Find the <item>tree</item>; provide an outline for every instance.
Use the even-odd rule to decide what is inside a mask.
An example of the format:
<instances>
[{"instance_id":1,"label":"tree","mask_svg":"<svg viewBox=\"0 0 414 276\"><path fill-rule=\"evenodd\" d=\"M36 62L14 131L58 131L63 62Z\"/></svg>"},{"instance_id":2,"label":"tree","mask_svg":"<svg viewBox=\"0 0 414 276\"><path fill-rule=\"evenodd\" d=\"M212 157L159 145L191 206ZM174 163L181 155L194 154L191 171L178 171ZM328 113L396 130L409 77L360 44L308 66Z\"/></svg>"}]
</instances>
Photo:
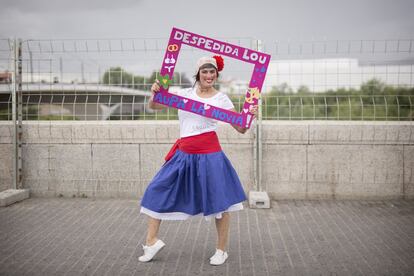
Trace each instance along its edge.
<instances>
[{"instance_id":1,"label":"tree","mask_svg":"<svg viewBox=\"0 0 414 276\"><path fill-rule=\"evenodd\" d=\"M298 88L297 93L300 94L309 94L311 93L310 89L306 86L304 85L302 85Z\"/></svg>"},{"instance_id":2,"label":"tree","mask_svg":"<svg viewBox=\"0 0 414 276\"><path fill-rule=\"evenodd\" d=\"M361 89L360 94L365 95L379 95L383 94L384 91L386 86L385 83L384 83L379 80L374 78L362 84L361 85Z\"/></svg>"},{"instance_id":3,"label":"tree","mask_svg":"<svg viewBox=\"0 0 414 276\"><path fill-rule=\"evenodd\" d=\"M126 71L121 67L112 67L103 74L102 79L103 83L109 85L126 87L136 89L145 90L149 90L151 86L154 82L157 77L158 79L159 72L153 71L149 77L134 75ZM192 86L192 82L188 79L184 73L174 72L173 78L172 85L177 86L185 88Z\"/></svg>"},{"instance_id":4,"label":"tree","mask_svg":"<svg viewBox=\"0 0 414 276\"><path fill-rule=\"evenodd\" d=\"M132 83L132 74L128 73L120 67L112 67L104 73L103 78L103 83L105 84L119 86L123 86L124 84L128 84Z\"/></svg>"}]
</instances>

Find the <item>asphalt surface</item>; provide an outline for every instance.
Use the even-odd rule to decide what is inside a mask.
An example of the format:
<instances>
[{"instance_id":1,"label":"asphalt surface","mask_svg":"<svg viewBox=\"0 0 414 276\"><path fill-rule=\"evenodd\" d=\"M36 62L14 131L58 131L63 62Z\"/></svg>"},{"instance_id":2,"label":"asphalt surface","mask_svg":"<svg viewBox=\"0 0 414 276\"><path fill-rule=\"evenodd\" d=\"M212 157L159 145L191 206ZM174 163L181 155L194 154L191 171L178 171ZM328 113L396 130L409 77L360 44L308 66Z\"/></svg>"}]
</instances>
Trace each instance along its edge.
<instances>
[{"instance_id":1,"label":"asphalt surface","mask_svg":"<svg viewBox=\"0 0 414 276\"><path fill-rule=\"evenodd\" d=\"M62 198L31 198L0 209L0 275L288 275L414 275L414 201L395 200L387 201L350 201L340 200L272 201L272 209L246 209L231 214L231 221L227 263L221 266L211 266L208 259L215 252L216 236L214 221L207 221L198 216L184 221L163 221L159 236L167 245L152 262L141 264L138 260L145 239L147 216L139 213L139 201L116 199Z\"/></svg>"}]
</instances>

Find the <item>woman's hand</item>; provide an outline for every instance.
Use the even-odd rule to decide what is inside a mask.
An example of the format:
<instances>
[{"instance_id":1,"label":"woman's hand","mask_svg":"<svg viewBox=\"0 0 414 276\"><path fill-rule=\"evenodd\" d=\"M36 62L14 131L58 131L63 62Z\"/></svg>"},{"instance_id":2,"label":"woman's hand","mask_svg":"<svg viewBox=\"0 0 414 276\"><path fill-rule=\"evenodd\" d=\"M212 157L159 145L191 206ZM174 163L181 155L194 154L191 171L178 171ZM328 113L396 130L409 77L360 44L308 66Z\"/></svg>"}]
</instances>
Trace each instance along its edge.
<instances>
[{"instance_id":1,"label":"woman's hand","mask_svg":"<svg viewBox=\"0 0 414 276\"><path fill-rule=\"evenodd\" d=\"M154 95L160 91L159 79L158 81L157 78L151 87L152 96L150 98L148 104L149 108L157 110L161 110L166 108L167 107L163 105L155 102L153 100Z\"/></svg>"},{"instance_id":2,"label":"woman's hand","mask_svg":"<svg viewBox=\"0 0 414 276\"><path fill-rule=\"evenodd\" d=\"M257 118L258 112L258 105L251 105L249 108L249 112L253 114L253 118Z\"/></svg>"},{"instance_id":3,"label":"woman's hand","mask_svg":"<svg viewBox=\"0 0 414 276\"><path fill-rule=\"evenodd\" d=\"M151 87L151 92L154 94L160 91L160 88L159 81L157 78Z\"/></svg>"},{"instance_id":4,"label":"woman's hand","mask_svg":"<svg viewBox=\"0 0 414 276\"><path fill-rule=\"evenodd\" d=\"M258 105L253 105L249 106L249 111L253 116L253 118L256 118L258 113ZM246 133L247 129L248 128L241 127L237 125L232 125L238 132L243 134ZM232 109L232 111L237 112L235 109Z\"/></svg>"}]
</instances>

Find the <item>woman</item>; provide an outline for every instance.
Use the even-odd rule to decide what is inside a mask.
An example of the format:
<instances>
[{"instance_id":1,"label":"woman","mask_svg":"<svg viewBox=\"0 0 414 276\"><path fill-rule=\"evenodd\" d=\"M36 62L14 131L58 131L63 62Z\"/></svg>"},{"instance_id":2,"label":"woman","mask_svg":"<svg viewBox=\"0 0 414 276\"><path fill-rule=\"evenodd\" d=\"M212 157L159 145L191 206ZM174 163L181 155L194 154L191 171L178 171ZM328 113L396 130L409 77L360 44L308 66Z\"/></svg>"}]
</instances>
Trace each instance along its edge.
<instances>
[{"instance_id":1,"label":"woman","mask_svg":"<svg viewBox=\"0 0 414 276\"><path fill-rule=\"evenodd\" d=\"M166 162L148 186L141 201L141 212L149 215L146 243L143 247L144 255L138 259L143 262L150 261L166 245L157 236L161 220L183 220L196 215L203 215L206 219L215 218L218 237L216 252L210 259L210 265L222 265L229 256L225 250L228 238L230 211L235 211L243 209L242 202L247 199L235 170L221 149L216 133L217 121L212 119L188 112L179 109L178 114L180 125L180 138L173 147L166 158ZM213 87L224 65L221 56L203 57L198 60L195 77L196 81L192 88L180 90L177 94L184 97L189 98L215 106L235 111L234 106L228 97ZM149 102L149 107L153 109L162 109L167 107L152 101L154 94L160 91L159 81L155 81L151 88L153 94ZM232 125L238 132L245 133L247 129ZM257 112L257 105L249 109L254 116Z\"/></svg>"}]
</instances>

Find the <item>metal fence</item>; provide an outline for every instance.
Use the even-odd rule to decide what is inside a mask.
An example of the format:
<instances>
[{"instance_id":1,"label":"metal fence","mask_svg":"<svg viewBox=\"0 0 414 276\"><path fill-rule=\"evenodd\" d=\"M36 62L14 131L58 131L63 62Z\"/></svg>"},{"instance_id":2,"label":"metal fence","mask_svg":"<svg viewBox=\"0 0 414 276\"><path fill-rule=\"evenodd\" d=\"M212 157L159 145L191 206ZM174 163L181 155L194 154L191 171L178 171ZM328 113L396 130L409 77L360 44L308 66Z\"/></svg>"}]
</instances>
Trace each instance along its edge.
<instances>
[{"instance_id":1,"label":"metal fence","mask_svg":"<svg viewBox=\"0 0 414 276\"><path fill-rule=\"evenodd\" d=\"M264 120L413 120L413 63L413 39L395 40L299 41L281 41L261 44L264 51L272 55L272 61L269 67L262 93L262 115ZM147 108L150 85L157 76L167 42L166 38L134 38L130 39L73 39L25 40L21 42L21 60L22 120L177 120L177 111L169 109L155 112ZM0 120L12 120L12 97L18 78L14 78L16 69L15 45L19 45L14 40L4 39L0 41ZM230 96L237 109L241 108L252 69L249 65L227 59L225 69L220 77L219 88ZM194 63L197 58L210 53L184 46L178 62L172 89L193 86ZM251 38L219 38L228 42L254 49L259 42Z\"/></svg>"},{"instance_id":2,"label":"metal fence","mask_svg":"<svg viewBox=\"0 0 414 276\"><path fill-rule=\"evenodd\" d=\"M383 121L396 120L400 121L413 120L413 104L414 96L408 95L402 95L386 96L382 95L364 96L327 96L309 95L303 96L292 95L288 96L263 96L262 101L262 119L267 120L379 120ZM160 111L153 111L147 107L149 96L96 93L66 93L32 92L23 95L23 120L178 120L176 109L167 109ZM7 107L0 112L0 120L12 120L12 97L9 93L0 104ZM240 110L244 102L244 96L231 96L236 109Z\"/></svg>"}]
</instances>

